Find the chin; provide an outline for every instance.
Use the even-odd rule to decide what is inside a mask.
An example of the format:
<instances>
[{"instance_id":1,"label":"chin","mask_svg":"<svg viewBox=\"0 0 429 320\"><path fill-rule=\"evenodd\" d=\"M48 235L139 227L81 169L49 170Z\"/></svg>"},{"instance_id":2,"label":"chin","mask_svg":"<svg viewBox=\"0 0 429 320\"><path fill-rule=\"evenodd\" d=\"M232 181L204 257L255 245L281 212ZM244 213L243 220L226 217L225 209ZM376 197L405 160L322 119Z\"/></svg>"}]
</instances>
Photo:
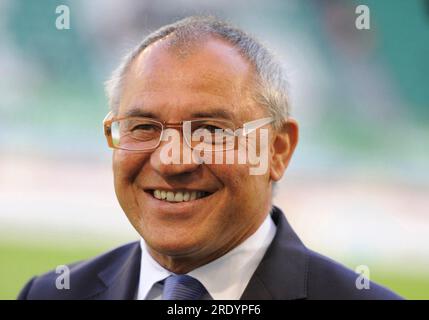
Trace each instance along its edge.
<instances>
[{"instance_id":1,"label":"chin","mask_svg":"<svg viewBox=\"0 0 429 320\"><path fill-rule=\"evenodd\" d=\"M191 255L205 247L204 246L205 241L194 236L188 237L193 234L190 232L186 232L186 235L174 234L170 234L166 236L162 236L162 232L157 234L156 232L146 237L143 237L150 248L160 254L170 256L184 256Z\"/></svg>"}]
</instances>

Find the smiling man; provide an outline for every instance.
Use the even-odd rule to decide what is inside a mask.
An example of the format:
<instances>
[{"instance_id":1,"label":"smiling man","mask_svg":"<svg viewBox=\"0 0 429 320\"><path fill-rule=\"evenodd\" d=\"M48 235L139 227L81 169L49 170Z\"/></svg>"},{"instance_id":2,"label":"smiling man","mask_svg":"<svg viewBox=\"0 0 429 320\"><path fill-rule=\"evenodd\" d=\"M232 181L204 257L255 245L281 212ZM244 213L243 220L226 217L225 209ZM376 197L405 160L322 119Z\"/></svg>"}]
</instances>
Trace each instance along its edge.
<instances>
[{"instance_id":1,"label":"smiling man","mask_svg":"<svg viewBox=\"0 0 429 320\"><path fill-rule=\"evenodd\" d=\"M108 145L113 148L113 167L115 191L120 204L130 222L141 237L141 241L125 245L91 260L69 266L70 289L57 288L57 273L51 272L32 279L21 292L19 299L301 299L396 299L396 294L373 283L364 291L356 285L358 275L336 263L307 249L292 230L280 209L271 204L274 183L283 176L298 140L298 125L288 114L287 86L282 68L266 49L243 31L212 18L192 17L164 27L151 34L127 56L108 82L107 87L111 110L104 123ZM263 170L253 171L255 157L250 154L258 155L258 162Z\"/></svg>"}]
</instances>

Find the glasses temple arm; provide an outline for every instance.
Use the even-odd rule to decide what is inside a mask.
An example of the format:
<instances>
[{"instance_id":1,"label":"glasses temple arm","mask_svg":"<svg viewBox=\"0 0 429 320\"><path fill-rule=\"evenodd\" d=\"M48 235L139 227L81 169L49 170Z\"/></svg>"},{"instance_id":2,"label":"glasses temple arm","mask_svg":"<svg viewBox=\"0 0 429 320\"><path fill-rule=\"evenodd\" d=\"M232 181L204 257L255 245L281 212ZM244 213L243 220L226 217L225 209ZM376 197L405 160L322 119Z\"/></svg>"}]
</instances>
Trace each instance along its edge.
<instances>
[{"instance_id":1,"label":"glasses temple arm","mask_svg":"<svg viewBox=\"0 0 429 320\"><path fill-rule=\"evenodd\" d=\"M266 117L268 118L263 118L255 120L248 122L243 125L242 135L245 136L256 130L261 127L266 125L269 124L274 121L274 118L272 117Z\"/></svg>"}]
</instances>

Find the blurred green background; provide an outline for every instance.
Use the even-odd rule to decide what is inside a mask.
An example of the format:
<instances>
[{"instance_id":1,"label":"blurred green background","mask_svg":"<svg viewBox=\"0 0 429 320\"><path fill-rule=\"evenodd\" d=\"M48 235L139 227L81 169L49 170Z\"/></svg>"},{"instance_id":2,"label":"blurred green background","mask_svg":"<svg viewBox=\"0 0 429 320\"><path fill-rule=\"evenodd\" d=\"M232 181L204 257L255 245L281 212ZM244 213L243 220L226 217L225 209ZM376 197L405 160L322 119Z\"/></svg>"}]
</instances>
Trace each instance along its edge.
<instances>
[{"instance_id":1,"label":"blurred green background","mask_svg":"<svg viewBox=\"0 0 429 320\"><path fill-rule=\"evenodd\" d=\"M279 185L275 201L285 212L294 228L309 247L354 268L359 265L368 265L372 279L411 299L429 299L429 147L429 0L324 1L256 1L192 0L136 1L132 0L52 1L0 0L0 192L0 299L14 299L30 276L43 273L59 265L91 257L125 242L139 239L117 204L113 188L109 151L103 139L102 120L107 112L107 102L104 96L103 83L124 53L150 32L161 26L191 14L214 14L248 30L276 52L288 71L293 115L300 124L300 143L286 176ZM59 30L55 28L56 7L62 4L69 6L71 29ZM364 3L370 8L370 30L357 30L355 7Z\"/></svg>"}]
</instances>

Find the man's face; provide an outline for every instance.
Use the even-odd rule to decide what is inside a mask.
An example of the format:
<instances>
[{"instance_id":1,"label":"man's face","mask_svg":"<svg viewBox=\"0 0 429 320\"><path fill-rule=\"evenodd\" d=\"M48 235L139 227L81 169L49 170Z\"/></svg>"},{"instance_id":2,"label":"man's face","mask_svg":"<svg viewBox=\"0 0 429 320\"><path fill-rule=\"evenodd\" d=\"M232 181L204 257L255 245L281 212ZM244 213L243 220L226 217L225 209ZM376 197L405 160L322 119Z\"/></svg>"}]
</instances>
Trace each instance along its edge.
<instances>
[{"instance_id":1,"label":"man's face","mask_svg":"<svg viewBox=\"0 0 429 320\"><path fill-rule=\"evenodd\" d=\"M159 157L165 142L161 142L160 146L152 152L137 152L114 150L113 165L116 194L123 209L132 224L146 242L154 254L209 261L223 254L246 238L257 229L270 208L271 190L269 169L265 175L249 175L249 165L242 164L164 164ZM262 107L256 106L251 97L253 69L237 51L224 41L212 38L183 57L168 49L164 40L156 42L139 55L133 63L127 75L118 113L119 118L134 109L156 120L175 123L204 116L219 118L222 111L230 116L237 128L245 122L267 116ZM205 191L209 196L185 202L171 202L154 198L154 190L171 191Z\"/></svg>"}]
</instances>

